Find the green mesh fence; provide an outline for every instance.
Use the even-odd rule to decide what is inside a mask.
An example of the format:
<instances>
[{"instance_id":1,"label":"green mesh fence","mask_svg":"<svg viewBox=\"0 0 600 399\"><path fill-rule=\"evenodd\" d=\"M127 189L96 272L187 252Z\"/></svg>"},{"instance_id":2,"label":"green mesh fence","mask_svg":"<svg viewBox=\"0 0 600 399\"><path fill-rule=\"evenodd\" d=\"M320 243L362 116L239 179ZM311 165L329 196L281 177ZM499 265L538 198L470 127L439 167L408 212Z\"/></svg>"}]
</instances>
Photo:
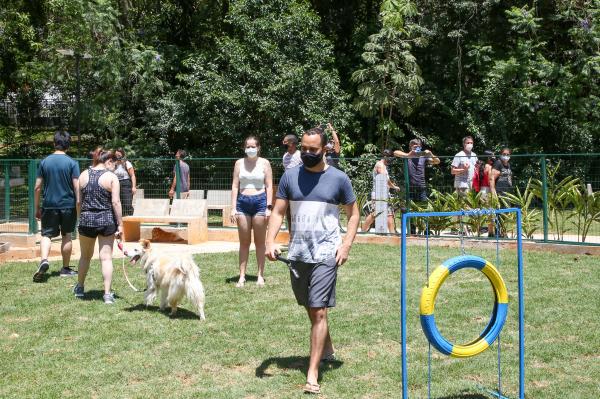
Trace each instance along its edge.
<instances>
[{"instance_id":1,"label":"green mesh fence","mask_svg":"<svg viewBox=\"0 0 600 399\"><path fill-rule=\"evenodd\" d=\"M426 167L427 202L410 200L410 193L415 191L407 179L407 160L397 159L388 167L391 178L401 189L392 193L391 204L397 209L404 208L437 211L496 206L516 206L524 209L524 233L527 239L579 243L600 244L600 154L571 154L523 155L513 154L510 161L513 173L513 189L512 196L503 197L500 201L490 200L486 201L473 194L464 198L457 196L454 187L454 178L449 171L453 156L439 156L440 164ZM38 228L33 213L33 187L38 160L0 160L1 169L0 182L0 233L13 232L34 232ZM229 198L228 193L231 189L233 167L236 159L230 158L213 158L209 159L185 159L190 169L190 192L192 198L205 199L218 197ZM131 159L137 179L137 198L167 198L175 172L176 159ZM372 154L357 158L340 160L339 167L351 178L360 209L369 202L372 189L372 173L377 157ZM441 236L451 235L463 224L467 226L467 234L487 238L485 230L490 221L467 219L462 221L452 220L442 220L435 226L429 226L433 233ZM275 186L283 172L281 158L270 159ZM514 238L513 220L501 220L502 232L508 239ZM211 210L209 216L210 225L221 225L220 212ZM419 234L425 228L417 220L412 233ZM89 166L89 160L79 160L81 171ZM401 217L398 211L397 220Z\"/></svg>"}]
</instances>

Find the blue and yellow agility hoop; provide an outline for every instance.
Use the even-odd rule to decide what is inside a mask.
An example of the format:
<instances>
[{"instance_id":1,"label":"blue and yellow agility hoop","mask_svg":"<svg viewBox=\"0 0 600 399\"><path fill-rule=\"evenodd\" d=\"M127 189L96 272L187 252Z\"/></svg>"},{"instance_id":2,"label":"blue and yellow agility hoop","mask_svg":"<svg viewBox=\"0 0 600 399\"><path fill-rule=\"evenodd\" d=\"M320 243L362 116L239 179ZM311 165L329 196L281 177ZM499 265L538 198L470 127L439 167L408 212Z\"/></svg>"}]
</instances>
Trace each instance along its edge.
<instances>
[{"instance_id":1,"label":"blue and yellow agility hoop","mask_svg":"<svg viewBox=\"0 0 600 399\"><path fill-rule=\"evenodd\" d=\"M422 328L429 342L439 351L444 354L460 358L474 356L488 348L497 338L505 322L508 309L508 293L504 281L496 268L490 263L480 257L469 255L463 255L447 260L434 270L429 279L428 286L424 287L422 291L420 305L420 318ZM435 300L441 286L449 275L463 268L474 268L481 271L491 283L495 296L494 308L489 323L477 339L465 345L456 345L449 342L440 334L435 322L434 312Z\"/></svg>"}]
</instances>

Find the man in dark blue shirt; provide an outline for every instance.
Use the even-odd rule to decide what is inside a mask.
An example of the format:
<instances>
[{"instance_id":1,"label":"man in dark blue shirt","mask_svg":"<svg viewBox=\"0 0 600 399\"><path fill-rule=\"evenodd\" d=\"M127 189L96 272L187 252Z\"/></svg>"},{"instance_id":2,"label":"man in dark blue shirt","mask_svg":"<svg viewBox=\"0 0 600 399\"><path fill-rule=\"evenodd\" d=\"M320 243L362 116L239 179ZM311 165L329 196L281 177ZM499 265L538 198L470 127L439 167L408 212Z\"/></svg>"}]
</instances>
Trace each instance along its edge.
<instances>
[{"instance_id":1,"label":"man in dark blue shirt","mask_svg":"<svg viewBox=\"0 0 600 399\"><path fill-rule=\"evenodd\" d=\"M34 282L44 282L45 275L49 268L48 257L51 245L51 239L61 234L62 238L61 250L63 263L60 273L61 276L70 276L78 274L69 267L72 249L71 234L74 230L77 219L77 212L76 208L79 203L79 192L78 188L79 164L64 152L70 147L70 135L66 132L58 131L54 137L54 144L55 152L42 160L38 168L35 189L35 202L36 218L41 220L41 240L40 245L41 261L37 270L33 277ZM43 191L43 203L39 200Z\"/></svg>"}]
</instances>

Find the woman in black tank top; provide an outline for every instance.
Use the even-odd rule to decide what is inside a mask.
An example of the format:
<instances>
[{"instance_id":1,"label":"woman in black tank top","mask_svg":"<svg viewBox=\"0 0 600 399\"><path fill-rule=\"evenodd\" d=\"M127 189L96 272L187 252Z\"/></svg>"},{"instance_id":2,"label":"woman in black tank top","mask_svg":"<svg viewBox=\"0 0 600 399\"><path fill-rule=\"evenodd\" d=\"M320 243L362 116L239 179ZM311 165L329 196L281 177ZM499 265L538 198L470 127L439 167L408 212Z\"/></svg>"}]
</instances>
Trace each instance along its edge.
<instances>
[{"instance_id":1,"label":"woman in black tank top","mask_svg":"<svg viewBox=\"0 0 600 399\"><path fill-rule=\"evenodd\" d=\"M105 151L99 155L97 164L83 172L80 177L80 185L81 201L79 219L79 227L81 254L79 266L78 282L74 289L74 293L77 298L84 298L84 285L97 238L104 282L104 302L108 304L114 303L114 295L111 290L113 268L112 259L113 247L115 235L120 235L122 231L122 222L121 205L119 197L120 191L118 177L112 172L115 168L116 157L113 152Z\"/></svg>"}]
</instances>

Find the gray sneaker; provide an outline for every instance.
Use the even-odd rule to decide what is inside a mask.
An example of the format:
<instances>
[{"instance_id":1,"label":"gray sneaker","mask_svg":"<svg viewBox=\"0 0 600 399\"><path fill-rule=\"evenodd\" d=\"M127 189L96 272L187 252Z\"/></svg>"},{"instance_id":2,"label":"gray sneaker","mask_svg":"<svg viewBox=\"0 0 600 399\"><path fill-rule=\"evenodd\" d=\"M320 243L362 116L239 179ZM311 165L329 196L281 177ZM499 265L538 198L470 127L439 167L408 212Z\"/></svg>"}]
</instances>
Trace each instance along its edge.
<instances>
[{"instance_id":1,"label":"gray sneaker","mask_svg":"<svg viewBox=\"0 0 600 399\"><path fill-rule=\"evenodd\" d=\"M114 293L110 292L112 293L105 294L103 295L103 299L105 304L114 304L115 302L115 300Z\"/></svg>"},{"instance_id":2,"label":"gray sneaker","mask_svg":"<svg viewBox=\"0 0 600 399\"><path fill-rule=\"evenodd\" d=\"M33 281L36 282L42 282L46 276L46 272L47 272L49 268L49 264L47 260L45 259L41 261L37 270L33 276Z\"/></svg>"},{"instance_id":3,"label":"gray sneaker","mask_svg":"<svg viewBox=\"0 0 600 399\"><path fill-rule=\"evenodd\" d=\"M76 298L83 298L84 296L84 287L78 284L77 282L73 289L73 292Z\"/></svg>"},{"instance_id":4,"label":"gray sneaker","mask_svg":"<svg viewBox=\"0 0 600 399\"><path fill-rule=\"evenodd\" d=\"M60 271L60 276L62 277L66 277L75 276L79 273L69 267L62 267Z\"/></svg>"}]
</instances>

